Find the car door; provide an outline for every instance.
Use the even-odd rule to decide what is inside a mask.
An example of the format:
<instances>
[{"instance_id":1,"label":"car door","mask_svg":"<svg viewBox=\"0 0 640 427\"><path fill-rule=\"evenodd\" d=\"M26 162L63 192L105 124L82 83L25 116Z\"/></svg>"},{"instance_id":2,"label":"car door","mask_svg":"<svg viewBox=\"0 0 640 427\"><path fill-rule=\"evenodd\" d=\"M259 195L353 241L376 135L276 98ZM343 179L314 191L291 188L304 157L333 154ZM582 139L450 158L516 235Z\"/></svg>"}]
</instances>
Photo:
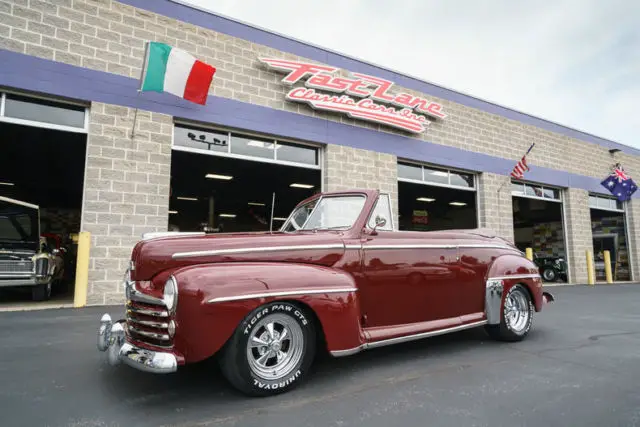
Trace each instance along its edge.
<instances>
[{"instance_id":1,"label":"car door","mask_svg":"<svg viewBox=\"0 0 640 427\"><path fill-rule=\"evenodd\" d=\"M382 231L375 236L370 236L363 244L363 285L360 290L360 299L363 313L366 317L365 327L380 327L441 320L455 317L459 311L455 308L458 301L459 291L454 280L455 276L452 266L456 264L457 251L455 247L444 244L427 243L423 238L405 238L393 232Z\"/></svg>"}]
</instances>

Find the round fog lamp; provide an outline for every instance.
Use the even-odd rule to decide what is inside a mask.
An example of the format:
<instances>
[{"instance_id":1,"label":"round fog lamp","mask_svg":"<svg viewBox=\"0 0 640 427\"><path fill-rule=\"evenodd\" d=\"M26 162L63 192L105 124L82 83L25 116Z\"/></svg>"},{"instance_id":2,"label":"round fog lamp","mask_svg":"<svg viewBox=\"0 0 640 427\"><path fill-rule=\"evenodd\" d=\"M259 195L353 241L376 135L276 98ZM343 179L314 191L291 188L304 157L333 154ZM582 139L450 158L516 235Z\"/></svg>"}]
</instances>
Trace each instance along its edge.
<instances>
[{"instance_id":1,"label":"round fog lamp","mask_svg":"<svg viewBox=\"0 0 640 427\"><path fill-rule=\"evenodd\" d=\"M176 282L174 278L170 277L165 284L163 295L163 300L167 308L170 313L174 313L177 305L178 291Z\"/></svg>"}]
</instances>

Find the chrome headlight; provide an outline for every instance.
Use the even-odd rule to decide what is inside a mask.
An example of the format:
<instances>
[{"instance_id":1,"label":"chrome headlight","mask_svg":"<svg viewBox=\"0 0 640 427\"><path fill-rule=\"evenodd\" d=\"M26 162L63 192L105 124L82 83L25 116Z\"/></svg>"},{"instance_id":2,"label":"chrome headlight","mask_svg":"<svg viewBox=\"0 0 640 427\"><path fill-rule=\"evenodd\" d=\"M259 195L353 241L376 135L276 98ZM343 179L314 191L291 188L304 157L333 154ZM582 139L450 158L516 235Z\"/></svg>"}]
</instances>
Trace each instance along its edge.
<instances>
[{"instance_id":1,"label":"chrome headlight","mask_svg":"<svg viewBox=\"0 0 640 427\"><path fill-rule=\"evenodd\" d=\"M172 275L166 282L164 287L163 296L163 300L169 312L172 314L174 313L177 306L178 295L178 291L177 284L175 279Z\"/></svg>"}]
</instances>

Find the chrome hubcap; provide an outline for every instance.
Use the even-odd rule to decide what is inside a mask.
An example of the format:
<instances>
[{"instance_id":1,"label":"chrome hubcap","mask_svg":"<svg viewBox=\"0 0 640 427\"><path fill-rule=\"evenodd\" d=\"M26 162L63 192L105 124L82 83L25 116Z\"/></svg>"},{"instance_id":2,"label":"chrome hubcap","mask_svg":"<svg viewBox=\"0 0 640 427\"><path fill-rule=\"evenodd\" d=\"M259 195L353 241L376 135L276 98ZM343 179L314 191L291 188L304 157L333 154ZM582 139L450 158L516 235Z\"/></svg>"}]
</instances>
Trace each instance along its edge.
<instances>
[{"instance_id":1,"label":"chrome hubcap","mask_svg":"<svg viewBox=\"0 0 640 427\"><path fill-rule=\"evenodd\" d=\"M530 315L528 301L526 296L521 291L515 291L509 295L505 302L505 320L513 331L520 332L526 328Z\"/></svg>"},{"instance_id":2,"label":"chrome hubcap","mask_svg":"<svg viewBox=\"0 0 640 427\"><path fill-rule=\"evenodd\" d=\"M548 281L552 279L554 274L553 273L552 271L548 270L547 269L544 273L544 278Z\"/></svg>"},{"instance_id":3,"label":"chrome hubcap","mask_svg":"<svg viewBox=\"0 0 640 427\"><path fill-rule=\"evenodd\" d=\"M302 357L304 346L304 336L301 327L295 320L288 316L280 314L273 314L265 317L253 328L247 346L247 357L250 369L257 376L266 380L277 380L290 374L294 369Z\"/></svg>"}]
</instances>

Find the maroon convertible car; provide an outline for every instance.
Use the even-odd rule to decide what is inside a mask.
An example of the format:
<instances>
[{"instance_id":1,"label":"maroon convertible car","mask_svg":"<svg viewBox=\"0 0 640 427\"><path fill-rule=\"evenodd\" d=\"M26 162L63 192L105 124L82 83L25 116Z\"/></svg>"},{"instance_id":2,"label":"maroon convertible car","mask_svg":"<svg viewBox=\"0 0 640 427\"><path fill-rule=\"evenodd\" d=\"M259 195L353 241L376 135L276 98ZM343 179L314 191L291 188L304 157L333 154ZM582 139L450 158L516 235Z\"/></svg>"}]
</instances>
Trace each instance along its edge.
<instances>
[{"instance_id":1,"label":"maroon convertible car","mask_svg":"<svg viewBox=\"0 0 640 427\"><path fill-rule=\"evenodd\" d=\"M246 394L264 396L291 390L304 379L317 352L325 350L335 357L352 355L364 350L482 326L493 339L519 341L529 333L534 314L554 298L543 289L537 266L509 242L478 230L423 232L395 231L390 196L369 189L320 194L299 203L278 232L218 234L192 233L165 233L148 235L135 245L125 280L126 318L114 322L108 313L102 316L97 338L98 349L107 353L110 364L122 363L150 373L171 373L180 366L216 356L229 383Z\"/></svg>"}]
</instances>

